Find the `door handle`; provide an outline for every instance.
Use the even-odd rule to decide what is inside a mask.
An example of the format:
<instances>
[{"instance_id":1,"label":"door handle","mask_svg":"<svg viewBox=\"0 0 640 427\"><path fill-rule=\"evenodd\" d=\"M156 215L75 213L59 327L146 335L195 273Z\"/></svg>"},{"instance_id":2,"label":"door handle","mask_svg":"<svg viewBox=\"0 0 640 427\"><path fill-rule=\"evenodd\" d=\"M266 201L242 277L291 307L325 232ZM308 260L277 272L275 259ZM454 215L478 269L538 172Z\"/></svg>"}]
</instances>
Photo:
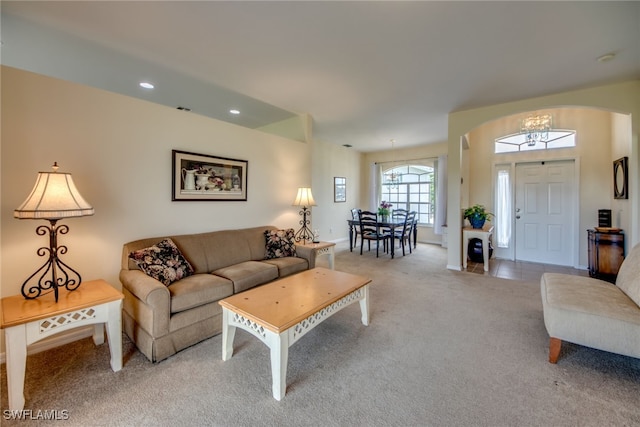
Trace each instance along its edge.
<instances>
[{"instance_id":1,"label":"door handle","mask_svg":"<svg viewBox=\"0 0 640 427\"><path fill-rule=\"evenodd\" d=\"M516 215L516 219L520 219L520 215Z\"/></svg>"}]
</instances>

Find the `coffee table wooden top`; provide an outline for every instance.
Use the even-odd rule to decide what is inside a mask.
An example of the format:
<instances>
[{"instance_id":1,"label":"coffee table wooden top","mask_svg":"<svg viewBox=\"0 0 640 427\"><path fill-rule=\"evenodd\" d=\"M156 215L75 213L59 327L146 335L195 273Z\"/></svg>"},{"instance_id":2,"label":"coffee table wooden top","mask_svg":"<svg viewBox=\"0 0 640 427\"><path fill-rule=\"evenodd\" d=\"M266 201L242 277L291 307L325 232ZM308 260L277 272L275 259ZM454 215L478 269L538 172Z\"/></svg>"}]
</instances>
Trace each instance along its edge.
<instances>
[{"instance_id":1,"label":"coffee table wooden top","mask_svg":"<svg viewBox=\"0 0 640 427\"><path fill-rule=\"evenodd\" d=\"M276 333L281 333L308 317L352 292L370 283L372 279L352 274L318 267L237 294L219 301L220 305L249 319Z\"/></svg>"},{"instance_id":2,"label":"coffee table wooden top","mask_svg":"<svg viewBox=\"0 0 640 427\"><path fill-rule=\"evenodd\" d=\"M56 303L53 291L34 299L27 300L21 294L2 298L2 315L0 328L6 328L47 318L85 308L118 300L124 298L123 294L117 290L104 280L100 279L81 283L75 291L69 291L64 288L59 288L59 297Z\"/></svg>"}]
</instances>

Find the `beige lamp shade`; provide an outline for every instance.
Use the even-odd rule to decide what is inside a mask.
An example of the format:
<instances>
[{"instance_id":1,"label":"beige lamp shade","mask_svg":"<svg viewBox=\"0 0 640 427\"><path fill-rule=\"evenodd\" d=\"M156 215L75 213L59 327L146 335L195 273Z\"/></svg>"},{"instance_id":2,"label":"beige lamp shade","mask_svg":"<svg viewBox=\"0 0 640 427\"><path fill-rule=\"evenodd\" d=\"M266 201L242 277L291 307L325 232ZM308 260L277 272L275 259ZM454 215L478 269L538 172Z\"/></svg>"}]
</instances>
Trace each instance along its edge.
<instances>
[{"instance_id":1,"label":"beige lamp shade","mask_svg":"<svg viewBox=\"0 0 640 427\"><path fill-rule=\"evenodd\" d=\"M81 196L74 183L70 173L57 173L57 162L54 166L54 172L39 172L36 182L33 189L27 198L18 208L14 210L14 217L20 219L39 219L54 220L71 217L88 216L94 214L94 208Z\"/></svg>"},{"instance_id":2,"label":"beige lamp shade","mask_svg":"<svg viewBox=\"0 0 640 427\"><path fill-rule=\"evenodd\" d=\"M295 206L307 207L312 206L316 206L315 202L312 195L311 188L304 188L300 187L302 188L298 188L297 195L292 205Z\"/></svg>"}]
</instances>

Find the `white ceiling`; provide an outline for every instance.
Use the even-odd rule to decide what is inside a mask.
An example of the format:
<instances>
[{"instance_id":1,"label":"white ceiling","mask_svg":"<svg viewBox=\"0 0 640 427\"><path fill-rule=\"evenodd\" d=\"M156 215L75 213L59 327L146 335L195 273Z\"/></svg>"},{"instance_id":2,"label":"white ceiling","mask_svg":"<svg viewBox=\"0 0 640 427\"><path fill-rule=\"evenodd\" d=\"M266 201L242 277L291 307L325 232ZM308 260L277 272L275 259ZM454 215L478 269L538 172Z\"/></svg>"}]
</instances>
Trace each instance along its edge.
<instances>
[{"instance_id":1,"label":"white ceiling","mask_svg":"<svg viewBox=\"0 0 640 427\"><path fill-rule=\"evenodd\" d=\"M151 2L2 2L2 60L5 64L92 85L173 106L186 106L199 113L254 127L295 114L308 113L314 118L314 139L337 144L350 144L359 151L390 149L392 138L398 148L446 141L449 112L640 77L640 2L493 2L307 1ZM144 78L157 83L153 93L141 90L136 84ZM229 117L227 109L238 106L244 117ZM597 62L597 57L612 52L617 55L609 62Z\"/></svg>"}]
</instances>

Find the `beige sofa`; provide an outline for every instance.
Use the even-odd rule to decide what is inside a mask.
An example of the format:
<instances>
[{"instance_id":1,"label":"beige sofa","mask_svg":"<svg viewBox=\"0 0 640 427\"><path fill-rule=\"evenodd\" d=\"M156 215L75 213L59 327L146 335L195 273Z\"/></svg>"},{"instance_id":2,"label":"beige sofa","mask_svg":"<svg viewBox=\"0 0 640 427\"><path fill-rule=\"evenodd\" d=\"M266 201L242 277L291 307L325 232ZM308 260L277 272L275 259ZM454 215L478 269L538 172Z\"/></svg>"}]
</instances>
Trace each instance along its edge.
<instances>
[{"instance_id":1,"label":"beige sofa","mask_svg":"<svg viewBox=\"0 0 640 427\"><path fill-rule=\"evenodd\" d=\"M562 340L601 350L633 357L640 359L640 245L636 245L631 251L622 264L614 284L593 278L545 272L541 278L541 292L543 307L544 322L550 338L549 351L549 362L556 363L559 357Z\"/></svg>"},{"instance_id":2,"label":"beige sofa","mask_svg":"<svg viewBox=\"0 0 640 427\"><path fill-rule=\"evenodd\" d=\"M126 243L123 248L120 278L124 294L123 315L124 331L151 362L158 362L189 346L220 333L222 328L221 308L217 301L231 295L291 274L315 267L315 248L296 245L296 255L265 260L265 230L277 230L273 225L243 229L219 231L197 234L148 238ZM194 274L166 285L141 271L128 254L156 245L168 237L173 241L181 253L193 268Z\"/></svg>"}]
</instances>

